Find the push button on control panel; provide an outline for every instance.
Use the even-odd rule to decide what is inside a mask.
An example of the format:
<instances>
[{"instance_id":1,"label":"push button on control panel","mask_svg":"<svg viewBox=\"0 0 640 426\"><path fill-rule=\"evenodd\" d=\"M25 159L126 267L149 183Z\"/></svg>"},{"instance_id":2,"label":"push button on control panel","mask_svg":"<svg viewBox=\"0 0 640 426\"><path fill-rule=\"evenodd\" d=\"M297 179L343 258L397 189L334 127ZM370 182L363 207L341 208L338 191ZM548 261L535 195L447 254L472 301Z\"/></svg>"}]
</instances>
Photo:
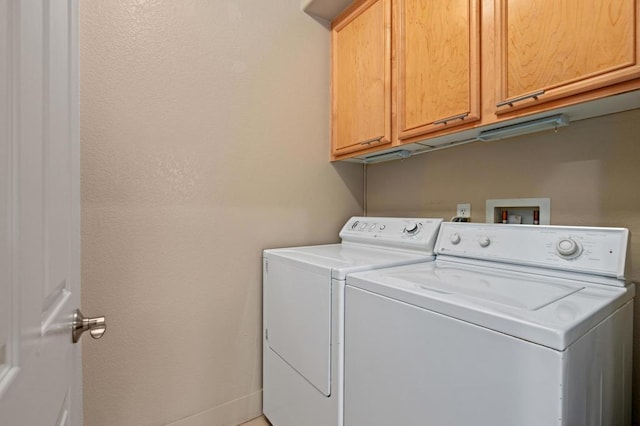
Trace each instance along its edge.
<instances>
[{"instance_id":1,"label":"push button on control panel","mask_svg":"<svg viewBox=\"0 0 640 426\"><path fill-rule=\"evenodd\" d=\"M484 247L488 247L491 243L491 240L486 236L481 236L478 240L479 245L484 248Z\"/></svg>"},{"instance_id":2,"label":"push button on control panel","mask_svg":"<svg viewBox=\"0 0 640 426\"><path fill-rule=\"evenodd\" d=\"M459 244L461 240L461 238L459 234L457 233L453 233L450 237L450 242L455 245Z\"/></svg>"}]
</instances>

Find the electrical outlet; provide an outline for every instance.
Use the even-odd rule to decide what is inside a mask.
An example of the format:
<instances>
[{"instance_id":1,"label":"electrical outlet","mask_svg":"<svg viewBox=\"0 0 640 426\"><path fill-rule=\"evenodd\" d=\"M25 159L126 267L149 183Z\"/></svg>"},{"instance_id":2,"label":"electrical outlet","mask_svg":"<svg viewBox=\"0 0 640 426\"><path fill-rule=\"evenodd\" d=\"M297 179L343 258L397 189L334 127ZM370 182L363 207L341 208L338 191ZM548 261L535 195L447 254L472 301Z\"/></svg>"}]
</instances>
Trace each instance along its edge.
<instances>
[{"instance_id":1,"label":"electrical outlet","mask_svg":"<svg viewBox=\"0 0 640 426\"><path fill-rule=\"evenodd\" d=\"M456 216L459 217L470 218L471 216L471 204L469 203L465 203L463 204L457 204L457 211Z\"/></svg>"}]
</instances>

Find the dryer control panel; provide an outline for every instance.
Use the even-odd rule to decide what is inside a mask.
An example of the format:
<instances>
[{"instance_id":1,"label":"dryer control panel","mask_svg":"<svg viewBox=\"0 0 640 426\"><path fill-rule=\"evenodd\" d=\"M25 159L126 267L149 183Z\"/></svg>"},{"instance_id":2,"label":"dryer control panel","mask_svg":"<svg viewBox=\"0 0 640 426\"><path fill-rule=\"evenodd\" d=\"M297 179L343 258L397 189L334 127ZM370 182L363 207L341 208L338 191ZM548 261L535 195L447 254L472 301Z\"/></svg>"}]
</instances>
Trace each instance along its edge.
<instances>
[{"instance_id":1,"label":"dryer control panel","mask_svg":"<svg viewBox=\"0 0 640 426\"><path fill-rule=\"evenodd\" d=\"M468 258L495 261L598 275L623 279L624 274L628 236L629 232L624 228L580 227L531 225L480 224L467 223L442 223L436 245L436 254Z\"/></svg>"},{"instance_id":2,"label":"dryer control panel","mask_svg":"<svg viewBox=\"0 0 640 426\"><path fill-rule=\"evenodd\" d=\"M342 239L343 244L353 243L378 246L392 249L416 252L423 254L433 254L436 238L443 219L435 218L402 218L380 217L352 217L343 227L339 234Z\"/></svg>"}]
</instances>

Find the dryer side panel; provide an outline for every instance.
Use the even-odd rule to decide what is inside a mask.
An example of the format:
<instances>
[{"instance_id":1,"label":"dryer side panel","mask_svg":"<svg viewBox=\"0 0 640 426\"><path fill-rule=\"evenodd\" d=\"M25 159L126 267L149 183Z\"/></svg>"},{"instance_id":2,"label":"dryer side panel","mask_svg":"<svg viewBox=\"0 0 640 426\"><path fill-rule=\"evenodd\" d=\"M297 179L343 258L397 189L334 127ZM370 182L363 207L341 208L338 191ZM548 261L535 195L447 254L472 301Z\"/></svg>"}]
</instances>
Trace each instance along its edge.
<instances>
[{"instance_id":1,"label":"dryer side panel","mask_svg":"<svg viewBox=\"0 0 640 426\"><path fill-rule=\"evenodd\" d=\"M331 271L327 269L321 272L298 266L295 262L285 261L273 256L268 258L268 266L264 278L264 322L267 350L271 350L323 394L329 396L331 391Z\"/></svg>"}]
</instances>

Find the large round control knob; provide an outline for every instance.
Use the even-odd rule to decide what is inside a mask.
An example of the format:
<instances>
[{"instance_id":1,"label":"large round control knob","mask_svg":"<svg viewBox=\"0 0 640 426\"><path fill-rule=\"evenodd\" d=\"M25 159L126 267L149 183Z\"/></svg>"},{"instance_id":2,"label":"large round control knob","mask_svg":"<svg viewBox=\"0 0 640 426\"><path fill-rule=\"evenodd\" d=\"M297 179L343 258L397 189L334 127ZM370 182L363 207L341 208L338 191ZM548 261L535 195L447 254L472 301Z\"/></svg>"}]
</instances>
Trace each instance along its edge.
<instances>
[{"instance_id":1,"label":"large round control knob","mask_svg":"<svg viewBox=\"0 0 640 426\"><path fill-rule=\"evenodd\" d=\"M568 236L567 238L563 238L559 240L556 244L556 250L559 256L565 258L572 258L578 256L581 252L581 248L580 244Z\"/></svg>"},{"instance_id":2,"label":"large round control knob","mask_svg":"<svg viewBox=\"0 0 640 426\"><path fill-rule=\"evenodd\" d=\"M483 236L479 238L478 242L481 247L486 247L490 245L491 241L487 236Z\"/></svg>"},{"instance_id":3,"label":"large round control knob","mask_svg":"<svg viewBox=\"0 0 640 426\"><path fill-rule=\"evenodd\" d=\"M457 233L453 233L450 237L450 242L455 245L459 243L460 243L461 239L460 235Z\"/></svg>"},{"instance_id":4,"label":"large round control knob","mask_svg":"<svg viewBox=\"0 0 640 426\"><path fill-rule=\"evenodd\" d=\"M414 223L409 225L408 225L405 227L403 232L408 235L412 235L410 236L417 234L420 230L420 226L418 223Z\"/></svg>"}]
</instances>

